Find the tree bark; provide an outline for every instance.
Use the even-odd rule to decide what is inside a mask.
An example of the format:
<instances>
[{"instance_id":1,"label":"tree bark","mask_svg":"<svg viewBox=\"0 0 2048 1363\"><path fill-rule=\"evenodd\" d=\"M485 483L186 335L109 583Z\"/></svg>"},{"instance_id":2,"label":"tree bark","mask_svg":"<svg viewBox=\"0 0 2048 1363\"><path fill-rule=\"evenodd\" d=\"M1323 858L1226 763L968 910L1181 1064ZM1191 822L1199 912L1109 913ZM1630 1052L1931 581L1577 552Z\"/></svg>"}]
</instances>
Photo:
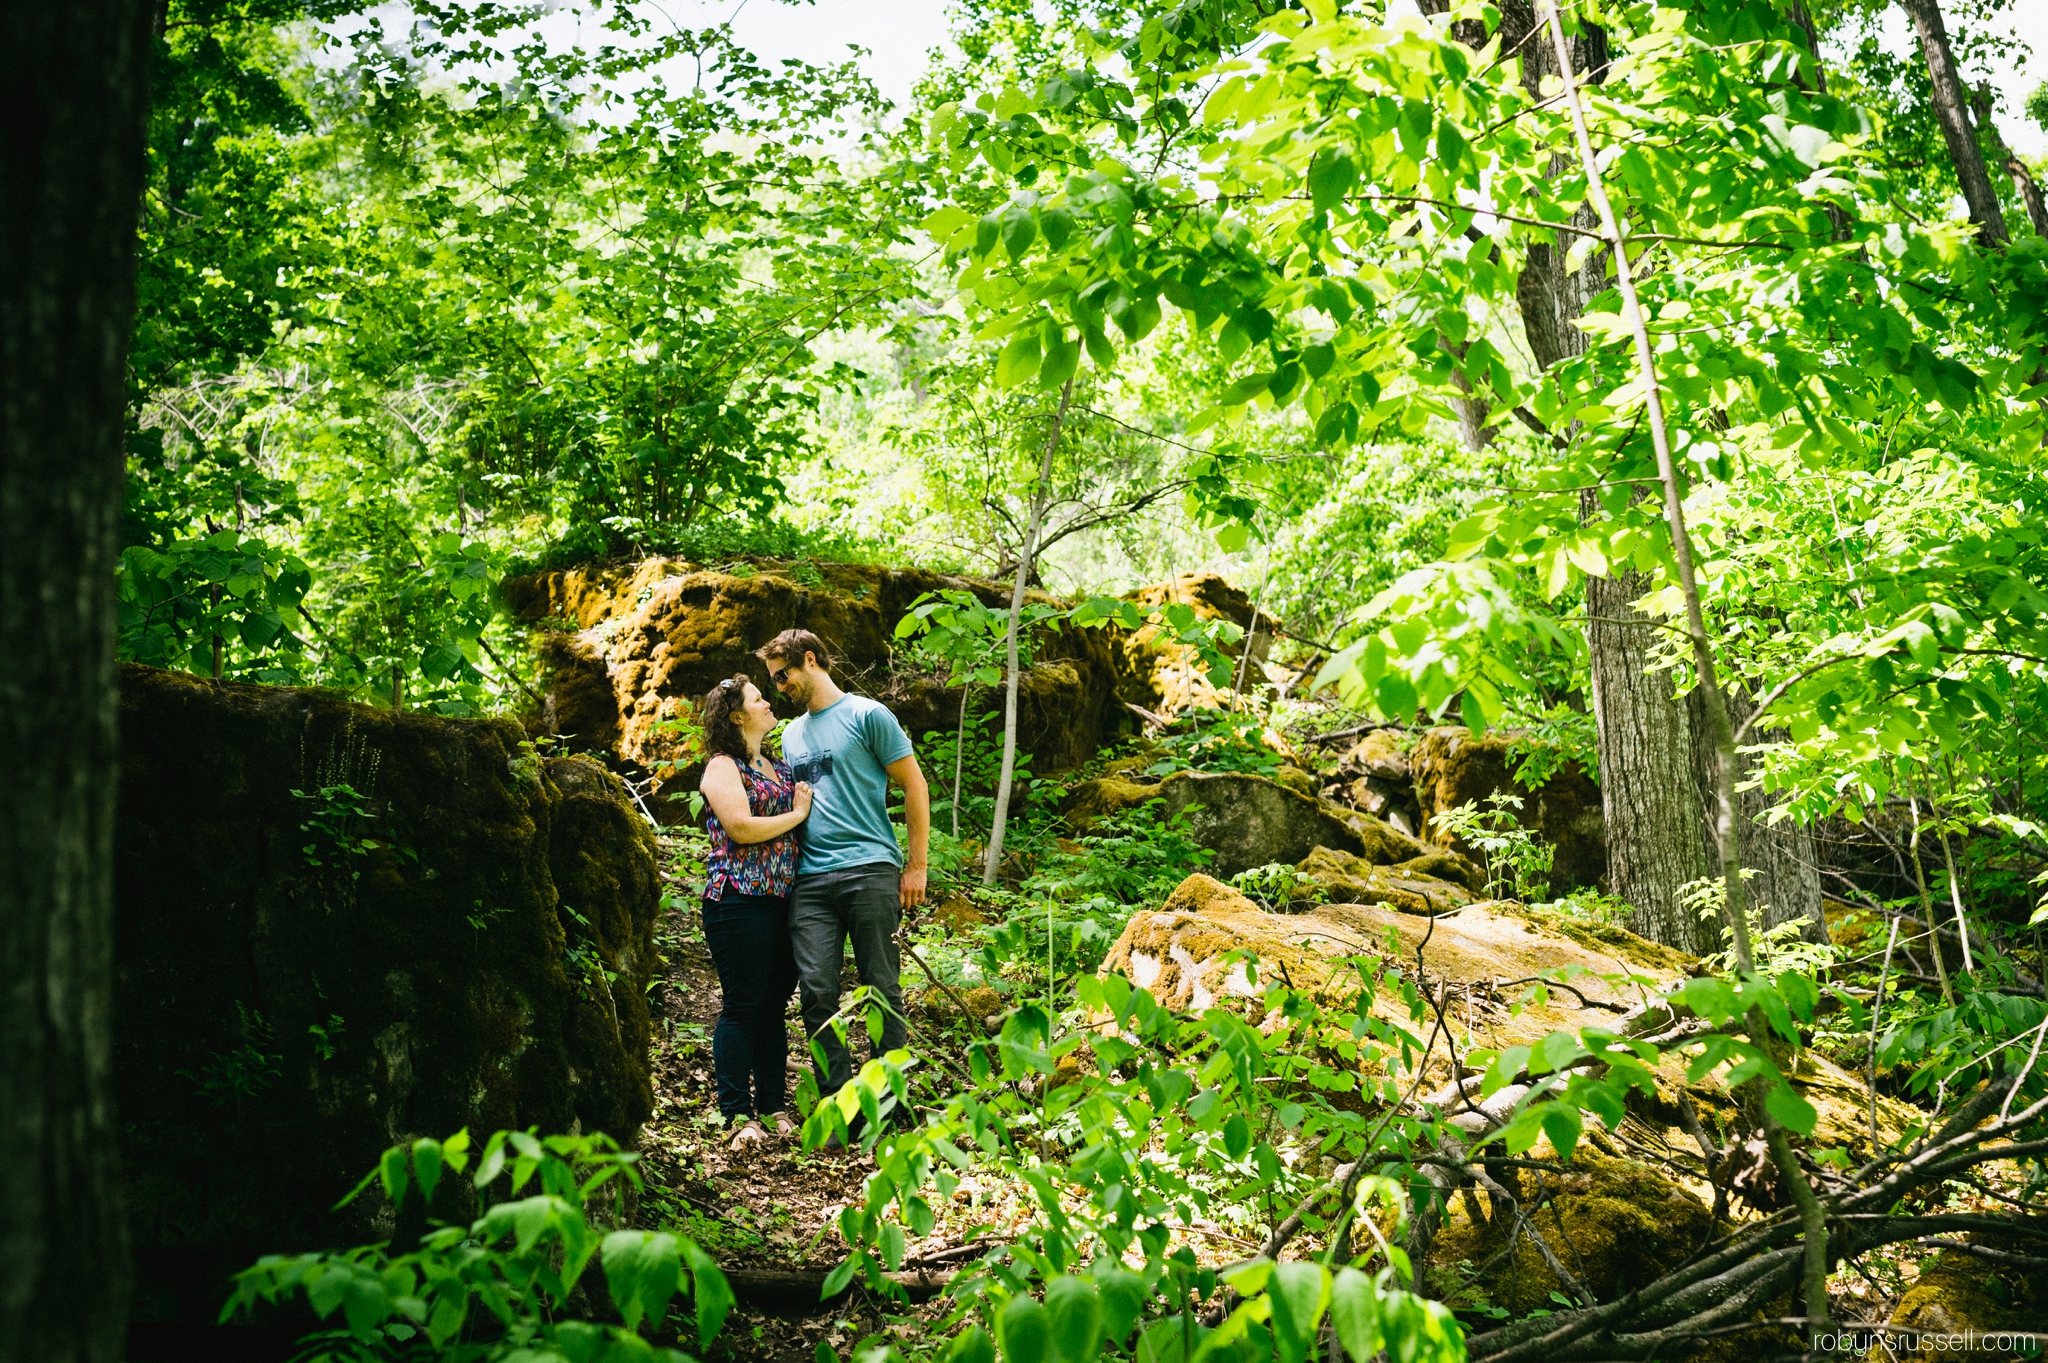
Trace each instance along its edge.
<instances>
[{"instance_id":1,"label":"tree bark","mask_svg":"<svg viewBox=\"0 0 2048 1363\"><path fill-rule=\"evenodd\" d=\"M1611 893L1632 906L1628 926L1641 936L1699 955L1721 950L1718 930L1681 904L1679 891L1687 884L1715 873L1691 765L1696 746L1688 709L1675 698L1670 671L1650 671L1656 622L1632 606L1651 585L1643 575L1630 569L1610 577L1588 578L1586 589L1593 702L1600 758L1600 778Z\"/></svg>"},{"instance_id":2,"label":"tree bark","mask_svg":"<svg viewBox=\"0 0 2048 1363\"><path fill-rule=\"evenodd\" d=\"M1006 665L1005 719L1001 766L983 875L984 886L995 885L1005 836L1015 768L1017 713L1019 684L1021 615L1027 583L1032 573L1049 492L1052 463L1070 401L1073 380L1069 379L1063 388L1046 445L1040 477L1034 490L1028 529L1015 575L1006 638Z\"/></svg>"},{"instance_id":3,"label":"tree bark","mask_svg":"<svg viewBox=\"0 0 2048 1363\"><path fill-rule=\"evenodd\" d=\"M1949 154L1981 240L1990 247L2004 244L2008 238L2002 211L1971 121L1967 98L1946 33L1939 0L1901 0L1915 27L1930 77L1933 107Z\"/></svg>"},{"instance_id":4,"label":"tree bark","mask_svg":"<svg viewBox=\"0 0 2048 1363\"><path fill-rule=\"evenodd\" d=\"M1692 724L1667 672L1649 672L1655 623L1631 604L1648 591L1648 580L1634 570L1586 581L1588 639L1611 893L1631 905L1630 927L1638 934L1699 955L1720 948L1717 931L1681 905L1679 889L1714 872L1689 766L1694 749ZM1596 247L1575 270L1566 264L1574 234L1558 233L1554 243L1531 242L1517 284L1517 298L1531 354L1545 370L1584 353L1587 337L1574 323L1608 286L1607 251ZM1533 7L1512 1L1502 9L1503 47L1522 41L1524 84L1539 94L1543 77L1559 75L1555 46L1531 34L1538 21ZM1608 61L1603 33L1589 26L1569 44L1575 73L1599 72ZM1597 215L1589 202L1574 214L1574 224L1586 232L1599 229ZM1552 158L1553 175L1577 171L1576 159L1560 153Z\"/></svg>"},{"instance_id":5,"label":"tree bark","mask_svg":"<svg viewBox=\"0 0 2048 1363\"><path fill-rule=\"evenodd\" d=\"M1748 884L1766 929L1788 921L1801 920L1804 939L1821 945L1829 941L1822 903L1818 854L1810 828L1787 821L1771 826L1766 813L1778 802L1760 787L1737 792L1737 816L1742 826L1743 866L1752 873ZM1716 875L1724 873L1711 834L1714 787L1713 755L1696 743L1693 748L1693 769L1706 845ZM1732 721L1739 728L1754 712L1754 705L1735 687L1727 699ZM1703 702L1696 688L1687 698L1688 718L1696 735L1704 728ZM1754 772L1755 761L1738 753L1737 782L1750 780ZM1752 731L1750 742L1771 741L1773 733Z\"/></svg>"},{"instance_id":6,"label":"tree bark","mask_svg":"<svg viewBox=\"0 0 2048 1363\"><path fill-rule=\"evenodd\" d=\"M0 1153L0 1363L110 1363L123 1357L129 1273L112 1096L112 839L117 751L113 593L123 469L126 352L133 318L134 251L145 154L152 6L144 0L76 0L76 4L8 4L0 12L0 338L0 749L9 759L0 791Z\"/></svg>"},{"instance_id":7,"label":"tree bark","mask_svg":"<svg viewBox=\"0 0 2048 1363\"><path fill-rule=\"evenodd\" d=\"M1991 160L1999 164L2012 182L2026 212L2035 235L2048 236L2048 204L2040 185L2024 162L2010 151L1992 117L1993 95L1988 86L1980 85L1974 93L1971 104L1978 128L1989 141Z\"/></svg>"}]
</instances>

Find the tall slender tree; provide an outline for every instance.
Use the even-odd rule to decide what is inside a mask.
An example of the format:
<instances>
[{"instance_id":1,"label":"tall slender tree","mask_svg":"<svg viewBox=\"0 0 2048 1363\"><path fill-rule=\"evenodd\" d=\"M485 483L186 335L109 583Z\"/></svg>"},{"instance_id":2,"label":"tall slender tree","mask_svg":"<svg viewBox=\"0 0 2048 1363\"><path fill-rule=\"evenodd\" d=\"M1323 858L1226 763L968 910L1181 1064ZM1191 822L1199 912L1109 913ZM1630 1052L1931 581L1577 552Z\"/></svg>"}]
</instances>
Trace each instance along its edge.
<instances>
[{"instance_id":1,"label":"tall slender tree","mask_svg":"<svg viewBox=\"0 0 2048 1363\"><path fill-rule=\"evenodd\" d=\"M133 316L134 255L144 156L153 6L146 0L0 6L0 310L0 750L8 754L8 779L0 785L0 1078L0 1362L111 1363L123 1356L128 1273L111 1084L112 844L116 756L113 590L121 499L126 356Z\"/></svg>"},{"instance_id":2,"label":"tall slender tree","mask_svg":"<svg viewBox=\"0 0 2048 1363\"><path fill-rule=\"evenodd\" d=\"M2009 238L1997 195L1971 121L1968 98L1949 42L1939 0L1901 0L1913 24L1929 72L1933 109L1972 218L1985 245L2001 245Z\"/></svg>"}]
</instances>

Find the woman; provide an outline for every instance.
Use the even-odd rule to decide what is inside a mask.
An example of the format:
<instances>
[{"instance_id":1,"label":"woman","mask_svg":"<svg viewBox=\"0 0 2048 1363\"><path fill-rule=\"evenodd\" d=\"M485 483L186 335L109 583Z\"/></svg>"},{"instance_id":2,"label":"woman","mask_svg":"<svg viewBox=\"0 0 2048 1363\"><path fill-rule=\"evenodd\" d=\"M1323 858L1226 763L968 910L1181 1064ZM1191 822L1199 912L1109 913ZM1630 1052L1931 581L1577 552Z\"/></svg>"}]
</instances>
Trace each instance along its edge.
<instances>
[{"instance_id":1,"label":"woman","mask_svg":"<svg viewBox=\"0 0 2048 1363\"><path fill-rule=\"evenodd\" d=\"M779 1136L794 1129L784 1110L787 1045L785 1008L796 987L797 974L788 927L789 896L798 864L797 828L810 813L812 789L794 780L787 765L761 753L761 742L775 725L775 715L757 688L743 675L726 679L706 695L701 711L709 760L699 788L713 816L706 821L712 844L703 906L705 934L721 983L721 1012L713 1034L713 1059L721 1114L728 1123L742 1124L733 1145L766 1139L758 1119L773 1116Z\"/></svg>"}]
</instances>

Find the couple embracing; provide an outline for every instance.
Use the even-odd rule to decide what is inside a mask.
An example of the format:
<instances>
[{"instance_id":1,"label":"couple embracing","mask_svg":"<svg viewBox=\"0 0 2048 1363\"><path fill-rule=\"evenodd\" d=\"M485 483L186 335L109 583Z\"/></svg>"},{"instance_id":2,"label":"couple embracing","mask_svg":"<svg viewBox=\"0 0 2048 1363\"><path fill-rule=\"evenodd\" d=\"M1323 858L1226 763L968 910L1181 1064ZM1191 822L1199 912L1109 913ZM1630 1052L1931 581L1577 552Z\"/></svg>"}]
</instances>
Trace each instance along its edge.
<instances>
[{"instance_id":1,"label":"couple embracing","mask_svg":"<svg viewBox=\"0 0 2048 1363\"><path fill-rule=\"evenodd\" d=\"M708 807L711 848L703 906L705 936L721 982L721 1012L712 1038L720 1115L740 1127L733 1144L765 1139L764 1118L784 1136L794 1128L785 1108L787 1048L784 1010L792 989L799 992L806 1035L821 1041L828 1069L818 1076L821 1093L832 1094L852 1076L846 1048L825 1024L839 1010L843 951L850 938L860 983L874 987L889 1004L877 1054L905 1045L896 932L902 911L924 901L930 800L909 739L890 711L872 699L848 695L832 681L827 647L810 631L787 630L758 651L775 690L807 711L784 729L782 761L760 750L776 719L767 700L744 674L724 680L706 696L701 713L710 756L700 787ZM900 853L886 805L890 782L904 788L909 857Z\"/></svg>"}]
</instances>

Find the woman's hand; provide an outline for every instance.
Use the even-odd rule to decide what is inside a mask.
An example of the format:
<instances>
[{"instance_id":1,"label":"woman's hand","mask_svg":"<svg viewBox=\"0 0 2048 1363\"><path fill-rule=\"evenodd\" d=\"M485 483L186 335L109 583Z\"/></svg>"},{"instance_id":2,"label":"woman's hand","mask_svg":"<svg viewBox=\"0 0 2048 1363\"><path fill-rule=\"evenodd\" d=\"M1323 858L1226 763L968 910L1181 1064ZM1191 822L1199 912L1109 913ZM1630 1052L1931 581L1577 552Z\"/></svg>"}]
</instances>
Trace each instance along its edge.
<instances>
[{"instance_id":1,"label":"woman's hand","mask_svg":"<svg viewBox=\"0 0 2048 1363\"><path fill-rule=\"evenodd\" d=\"M807 817L812 804L814 793L813 787L808 783L800 781L794 785L793 810L801 815Z\"/></svg>"}]
</instances>

